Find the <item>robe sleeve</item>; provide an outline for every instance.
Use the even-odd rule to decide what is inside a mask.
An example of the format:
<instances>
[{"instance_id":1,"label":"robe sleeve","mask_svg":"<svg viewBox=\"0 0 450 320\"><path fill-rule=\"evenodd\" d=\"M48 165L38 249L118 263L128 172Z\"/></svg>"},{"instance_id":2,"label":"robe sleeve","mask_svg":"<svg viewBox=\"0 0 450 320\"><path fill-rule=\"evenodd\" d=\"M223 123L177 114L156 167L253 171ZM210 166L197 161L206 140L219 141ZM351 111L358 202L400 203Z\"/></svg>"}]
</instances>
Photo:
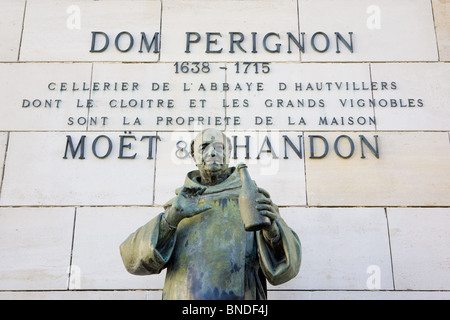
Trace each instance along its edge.
<instances>
[{"instance_id":1,"label":"robe sleeve","mask_svg":"<svg viewBox=\"0 0 450 320\"><path fill-rule=\"evenodd\" d=\"M288 227L284 221L280 218L276 221L280 234L279 239L273 243L265 238L261 231L257 232L258 253L262 272L271 285L279 285L288 281L295 277L298 274L301 262L301 243L296 233Z\"/></svg>"},{"instance_id":2,"label":"robe sleeve","mask_svg":"<svg viewBox=\"0 0 450 320\"><path fill-rule=\"evenodd\" d=\"M120 253L125 267L129 273L136 275L143 275L158 274L164 269L172 254L176 239L176 233L167 228L164 228L164 223L162 220L162 213L156 217L128 237L120 246Z\"/></svg>"}]
</instances>

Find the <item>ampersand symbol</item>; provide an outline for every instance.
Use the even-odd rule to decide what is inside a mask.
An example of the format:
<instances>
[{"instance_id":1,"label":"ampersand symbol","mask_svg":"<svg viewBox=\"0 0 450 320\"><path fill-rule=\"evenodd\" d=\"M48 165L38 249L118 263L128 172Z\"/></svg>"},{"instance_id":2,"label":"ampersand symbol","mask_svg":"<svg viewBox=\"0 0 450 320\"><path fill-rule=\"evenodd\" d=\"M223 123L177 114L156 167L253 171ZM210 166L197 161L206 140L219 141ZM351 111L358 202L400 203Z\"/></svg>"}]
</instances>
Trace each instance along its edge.
<instances>
[{"instance_id":1,"label":"ampersand symbol","mask_svg":"<svg viewBox=\"0 0 450 320\"><path fill-rule=\"evenodd\" d=\"M189 155L189 153L187 149L187 144L185 141L181 140L176 143L177 150L175 153L176 156L180 159L184 159L188 157Z\"/></svg>"}]
</instances>

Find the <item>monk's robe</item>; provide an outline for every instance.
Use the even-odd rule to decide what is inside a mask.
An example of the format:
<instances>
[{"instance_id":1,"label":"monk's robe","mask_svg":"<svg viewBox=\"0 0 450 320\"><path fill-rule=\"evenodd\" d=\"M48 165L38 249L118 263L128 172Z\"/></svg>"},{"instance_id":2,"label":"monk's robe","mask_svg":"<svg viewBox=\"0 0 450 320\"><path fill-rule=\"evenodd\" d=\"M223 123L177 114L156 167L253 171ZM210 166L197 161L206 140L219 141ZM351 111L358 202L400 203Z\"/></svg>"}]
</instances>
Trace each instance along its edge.
<instances>
[{"instance_id":1,"label":"monk's robe","mask_svg":"<svg viewBox=\"0 0 450 320\"><path fill-rule=\"evenodd\" d=\"M209 204L212 208L191 218L182 219L176 230L170 229L162 217L162 213L130 235L120 248L122 258L127 271L136 275L159 274L165 267L167 270L162 299L175 300L185 299L196 300L229 300L234 299L243 300L265 300L267 296L266 279L273 285L279 285L295 277L299 270L301 258L301 246L298 237L280 217L276 222L280 233L271 239L266 231L245 232L239 208L239 195L241 188L241 179L235 168L230 168L233 172L224 182L207 188L200 197L199 206ZM199 171L192 171L186 177L185 186L201 186ZM165 210L173 203L173 199L165 205Z\"/></svg>"}]
</instances>

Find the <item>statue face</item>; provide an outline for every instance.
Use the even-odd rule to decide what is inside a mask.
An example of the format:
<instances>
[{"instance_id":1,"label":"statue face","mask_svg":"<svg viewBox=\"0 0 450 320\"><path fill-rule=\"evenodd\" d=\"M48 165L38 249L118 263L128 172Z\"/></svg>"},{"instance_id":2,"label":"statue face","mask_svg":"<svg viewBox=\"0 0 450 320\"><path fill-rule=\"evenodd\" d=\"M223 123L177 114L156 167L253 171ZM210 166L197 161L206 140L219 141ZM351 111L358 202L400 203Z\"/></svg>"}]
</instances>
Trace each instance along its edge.
<instances>
[{"instance_id":1,"label":"statue face","mask_svg":"<svg viewBox=\"0 0 450 320\"><path fill-rule=\"evenodd\" d=\"M212 142L208 143L201 144L199 152L202 154L202 163L203 169L209 171L213 172L220 171L224 168L225 165L224 146L222 142Z\"/></svg>"},{"instance_id":2,"label":"statue face","mask_svg":"<svg viewBox=\"0 0 450 320\"><path fill-rule=\"evenodd\" d=\"M228 168L228 157L229 159L226 137L219 130L211 129L207 129L200 134L194 141L192 150L194 159L195 162L200 171L214 173L218 173L226 171Z\"/></svg>"}]
</instances>

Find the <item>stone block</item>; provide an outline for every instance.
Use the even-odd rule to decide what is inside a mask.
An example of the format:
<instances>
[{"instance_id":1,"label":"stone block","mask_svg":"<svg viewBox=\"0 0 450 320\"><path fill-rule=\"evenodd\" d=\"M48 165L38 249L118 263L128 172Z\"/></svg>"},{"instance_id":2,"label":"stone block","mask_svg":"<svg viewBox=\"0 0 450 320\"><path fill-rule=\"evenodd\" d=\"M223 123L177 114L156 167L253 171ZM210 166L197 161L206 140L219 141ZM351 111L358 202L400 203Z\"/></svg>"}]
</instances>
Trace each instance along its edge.
<instances>
[{"instance_id":1,"label":"stone block","mask_svg":"<svg viewBox=\"0 0 450 320\"><path fill-rule=\"evenodd\" d=\"M450 213L450 208L387 208L388 215L395 285L396 290L447 290L450 286L449 268L450 254L450 250L447 244L449 235Z\"/></svg>"},{"instance_id":2,"label":"stone block","mask_svg":"<svg viewBox=\"0 0 450 320\"><path fill-rule=\"evenodd\" d=\"M81 290L94 289L98 290L115 289L162 289L164 284L165 271L158 275L144 276L131 275L125 269L120 255L119 246L132 233L152 219L161 212L161 208L143 207L105 207L99 208L85 207L77 209L72 267L74 271L70 281L70 290Z\"/></svg>"},{"instance_id":3,"label":"stone block","mask_svg":"<svg viewBox=\"0 0 450 320\"><path fill-rule=\"evenodd\" d=\"M281 216L286 222L298 235L302 244L302 263L298 277L280 286L270 286L270 289L285 290L364 290L376 289L387 290L393 289L387 223L384 210L379 208L281 208Z\"/></svg>"},{"instance_id":4,"label":"stone block","mask_svg":"<svg viewBox=\"0 0 450 320\"><path fill-rule=\"evenodd\" d=\"M0 119L0 130L17 131L27 131L78 130L85 131L87 127L88 109L86 105L89 95L89 88L91 76L91 64L63 64L57 63L53 64L35 63L19 64L0 64L0 94L2 98L0 105L5 112ZM80 109L79 105L86 106Z\"/></svg>"},{"instance_id":5,"label":"stone block","mask_svg":"<svg viewBox=\"0 0 450 320\"><path fill-rule=\"evenodd\" d=\"M188 61L299 61L299 51L288 53L288 39L287 32L292 33L298 40L298 29L297 2L292 0L282 0L275 3L269 0L249 1L188 1L166 0L163 4L162 32L163 40L161 55L161 61L179 61L181 56ZM282 44L279 53L272 53L264 49L264 38L268 50L277 51L277 44ZM186 47L189 40L190 46Z\"/></svg>"},{"instance_id":6,"label":"stone block","mask_svg":"<svg viewBox=\"0 0 450 320\"><path fill-rule=\"evenodd\" d=\"M0 169L2 173L2 175L0 178L0 186L2 185L3 172L4 166L5 154L7 146L8 134L6 133L0 133ZM1 192L1 188L0 187L0 192Z\"/></svg>"},{"instance_id":7,"label":"stone block","mask_svg":"<svg viewBox=\"0 0 450 320\"><path fill-rule=\"evenodd\" d=\"M75 208L0 208L0 250L1 254L0 265L0 290L66 290L68 285L68 269L70 262L74 217Z\"/></svg>"},{"instance_id":8,"label":"stone block","mask_svg":"<svg viewBox=\"0 0 450 320\"><path fill-rule=\"evenodd\" d=\"M372 80L380 84L384 82L390 84L395 83L396 90L380 90L374 91L373 97L377 101L377 105L374 109L376 117L378 130L415 131L447 131L450 127L450 111L447 105L450 98L450 65L445 63L409 63L405 64L371 64Z\"/></svg>"},{"instance_id":9,"label":"stone block","mask_svg":"<svg viewBox=\"0 0 450 320\"><path fill-rule=\"evenodd\" d=\"M313 206L448 206L450 202L448 195L450 191L450 185L448 177L450 170L448 136L446 132L376 132L376 134L358 133L327 133L316 134L305 133L306 173L308 205ZM311 159L310 140L314 142L314 157L323 156L325 143L321 138L310 137L320 135L327 141L329 148L328 154L322 159ZM369 143L376 152L376 141L378 141L378 159L368 147ZM336 139L338 152L344 157L352 156L346 160L336 154ZM355 151L351 153L351 140ZM365 137L366 141L362 140L361 135Z\"/></svg>"},{"instance_id":10,"label":"stone block","mask_svg":"<svg viewBox=\"0 0 450 320\"><path fill-rule=\"evenodd\" d=\"M232 149L230 165L234 166L242 161L248 164L250 174L259 186L265 189L270 193L273 200L277 205L305 205L306 199L305 194L304 163L301 145L302 141L301 134L289 132L258 132L252 131L246 132L228 131L224 133L231 139L233 145L236 144L236 159L234 159L234 151ZM155 204L162 205L175 196L174 190L183 185L187 173L196 169L193 159L184 152L180 147L185 147L190 151L190 144L198 132L174 132L172 133L158 133L162 140L158 145L158 158L156 164L155 193ZM248 145L249 159L246 159L246 145ZM183 159L180 159L177 154L182 157L187 156ZM290 147L289 142L295 147ZM299 152L302 158L296 153Z\"/></svg>"},{"instance_id":11,"label":"stone block","mask_svg":"<svg viewBox=\"0 0 450 320\"><path fill-rule=\"evenodd\" d=\"M159 132L158 135L162 138L158 145L158 156L156 161L155 182L155 205L161 206L176 196L175 190L183 185L185 181L187 173L197 169L193 160L190 155L190 144L199 132L179 132Z\"/></svg>"},{"instance_id":12,"label":"stone block","mask_svg":"<svg viewBox=\"0 0 450 320\"><path fill-rule=\"evenodd\" d=\"M450 61L450 1L446 0L432 0L433 9L435 26L439 52L440 61Z\"/></svg>"},{"instance_id":13,"label":"stone block","mask_svg":"<svg viewBox=\"0 0 450 320\"><path fill-rule=\"evenodd\" d=\"M236 140L236 153L237 159L234 159L234 149L232 153L231 166L243 162L248 165L250 175L257 185L269 192L274 203L280 206L301 206L306 205L304 159L302 148L303 138L301 132L269 131L268 132L262 131L258 132L254 131L227 131L226 133L233 141ZM247 138L248 136L249 155L249 159L246 159L246 152Z\"/></svg>"},{"instance_id":14,"label":"stone block","mask_svg":"<svg viewBox=\"0 0 450 320\"><path fill-rule=\"evenodd\" d=\"M447 291L437 292L415 291L331 291L326 290L322 291L269 291L268 296L269 300L449 300L450 295Z\"/></svg>"},{"instance_id":15,"label":"stone block","mask_svg":"<svg viewBox=\"0 0 450 320\"><path fill-rule=\"evenodd\" d=\"M41 291L37 292L29 291L0 292L0 299L5 300L109 300L161 300L162 296L162 291L145 291L141 290L131 291L126 290L122 291L118 290L110 291L103 290L99 291L94 290L92 291L85 290L77 291L69 290L71 291Z\"/></svg>"},{"instance_id":16,"label":"stone block","mask_svg":"<svg viewBox=\"0 0 450 320\"><path fill-rule=\"evenodd\" d=\"M397 1L381 0L351 0L339 1L327 0L323 1L307 0L299 0L299 9L300 32L306 33L305 40L307 44L313 40L318 50L323 52L318 52L309 46L301 56L301 61L437 61L438 59L431 4L429 0L401 0ZM339 32L349 45L353 44L353 53L346 47L343 41L337 39L335 32ZM325 36L321 34L314 36L315 32L321 32L327 35L329 42L329 49L325 51L327 47ZM351 40L349 32L353 32L353 39Z\"/></svg>"},{"instance_id":17,"label":"stone block","mask_svg":"<svg viewBox=\"0 0 450 320\"><path fill-rule=\"evenodd\" d=\"M157 61L160 53L154 53L155 45L161 38L152 43L155 33L160 33L161 9L160 1L133 1L131 6L129 1L101 1L79 0L74 1L62 0L58 1L44 0L29 0L27 5L21 50L20 61L140 61L144 62ZM93 32L101 32L94 36ZM141 33L145 33L145 40ZM93 47L94 37L96 42ZM151 49L146 47L151 45Z\"/></svg>"},{"instance_id":18,"label":"stone block","mask_svg":"<svg viewBox=\"0 0 450 320\"><path fill-rule=\"evenodd\" d=\"M24 13L26 0L4 0L0 2L0 11L2 14L2 18L0 22L0 42L3 44L0 48L0 61L3 62L16 61L18 60Z\"/></svg>"},{"instance_id":19,"label":"stone block","mask_svg":"<svg viewBox=\"0 0 450 320\"><path fill-rule=\"evenodd\" d=\"M93 71L92 99L95 106L91 109L90 116L100 118L107 115L106 125L89 126L89 130L156 130L161 131L184 130L198 130L203 127L215 127L219 129L225 129L225 111L222 105L222 101L225 97L225 93L219 89L211 90L211 83L222 84L225 80L225 71L220 69L221 64L191 64L190 68L197 72L197 68L211 71L207 73L184 73L179 70L171 63L156 64L95 64ZM111 90L105 90L105 84L110 84ZM118 83L118 90L113 89L114 83ZM95 90L97 83L99 90Z\"/></svg>"},{"instance_id":20,"label":"stone block","mask_svg":"<svg viewBox=\"0 0 450 320\"><path fill-rule=\"evenodd\" d=\"M353 107L359 99L366 101L371 98L369 64L324 64L272 63L266 67L271 69L268 73L262 73L262 65L258 65L258 73L255 72L254 65L241 64L238 74L235 65L231 64L227 65L227 80L234 89L238 84L242 90L232 90L227 93L227 116L232 118L239 117L239 125L227 125L228 130L243 130L241 128L257 130L331 130L335 131L344 130L375 130L374 110L370 108ZM252 72L245 73L247 66Z\"/></svg>"},{"instance_id":21,"label":"stone block","mask_svg":"<svg viewBox=\"0 0 450 320\"><path fill-rule=\"evenodd\" d=\"M153 190L154 160L148 159L150 138L145 138L156 134L148 133L140 135L132 135L116 133L96 133L48 132L36 133L16 132L10 134L8 152L0 204L7 205L151 205L153 200ZM80 159L82 150L83 135L84 137L84 159ZM72 146L69 142L68 135L72 140ZM121 151L123 159L119 159Z\"/></svg>"}]
</instances>

